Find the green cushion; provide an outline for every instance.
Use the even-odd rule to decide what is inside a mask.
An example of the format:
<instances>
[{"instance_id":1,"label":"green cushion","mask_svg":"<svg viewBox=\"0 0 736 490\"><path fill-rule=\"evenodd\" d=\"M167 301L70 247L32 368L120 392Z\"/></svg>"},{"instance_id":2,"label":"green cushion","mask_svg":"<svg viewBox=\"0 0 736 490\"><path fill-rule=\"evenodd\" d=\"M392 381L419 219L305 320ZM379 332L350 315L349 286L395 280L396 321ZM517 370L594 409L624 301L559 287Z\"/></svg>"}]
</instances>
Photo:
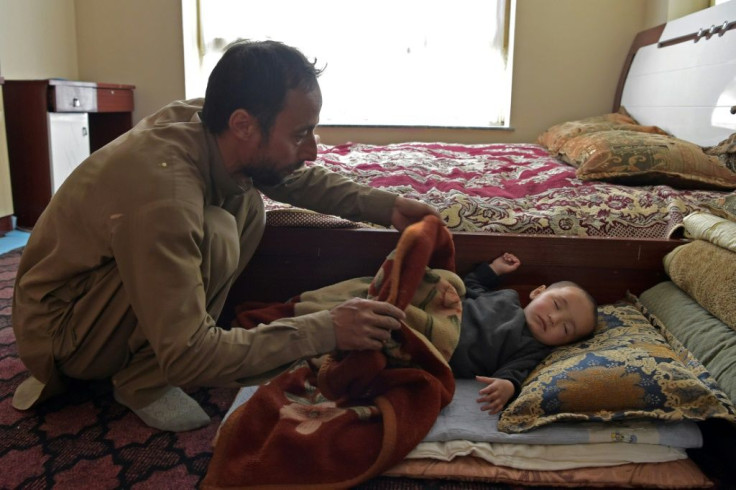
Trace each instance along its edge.
<instances>
[{"instance_id":1,"label":"green cushion","mask_svg":"<svg viewBox=\"0 0 736 490\"><path fill-rule=\"evenodd\" d=\"M671 281L665 281L642 293L639 298L641 303L651 314L656 316L678 340L682 342L705 366L732 401L736 404L736 332L706 310Z\"/></svg>"}]
</instances>

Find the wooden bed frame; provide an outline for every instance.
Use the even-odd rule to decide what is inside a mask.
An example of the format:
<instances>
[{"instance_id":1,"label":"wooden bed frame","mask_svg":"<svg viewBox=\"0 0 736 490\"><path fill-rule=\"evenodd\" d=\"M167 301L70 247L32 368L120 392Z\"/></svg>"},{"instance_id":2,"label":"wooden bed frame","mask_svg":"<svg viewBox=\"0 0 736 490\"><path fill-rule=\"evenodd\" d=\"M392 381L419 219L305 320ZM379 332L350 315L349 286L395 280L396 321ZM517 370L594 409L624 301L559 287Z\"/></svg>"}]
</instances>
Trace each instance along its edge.
<instances>
[{"instance_id":1,"label":"wooden bed frame","mask_svg":"<svg viewBox=\"0 0 736 490\"><path fill-rule=\"evenodd\" d=\"M508 286L518 290L524 299L534 287L563 279L575 281L588 290L602 305L623 299L627 290L637 294L665 279L662 263L664 255L683 242L679 240L601 238L505 234L455 233L456 267L459 274L468 273L477 262L490 260L507 251L515 253L522 262L522 267L508 278ZM229 297L231 306L245 300L270 301L283 301L296 294L354 277L374 275L387 255L396 245L400 234L394 230L358 229L324 229L268 227L260 247L242 275L233 286Z\"/></svg>"}]
</instances>

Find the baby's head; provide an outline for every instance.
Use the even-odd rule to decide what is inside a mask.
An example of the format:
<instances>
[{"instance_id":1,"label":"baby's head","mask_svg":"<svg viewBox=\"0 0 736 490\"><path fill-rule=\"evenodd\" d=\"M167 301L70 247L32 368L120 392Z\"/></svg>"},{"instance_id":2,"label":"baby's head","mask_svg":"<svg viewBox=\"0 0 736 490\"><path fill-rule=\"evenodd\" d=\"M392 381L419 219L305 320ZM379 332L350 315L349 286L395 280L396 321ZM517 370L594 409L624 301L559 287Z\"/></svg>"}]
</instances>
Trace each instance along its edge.
<instances>
[{"instance_id":1,"label":"baby's head","mask_svg":"<svg viewBox=\"0 0 736 490\"><path fill-rule=\"evenodd\" d=\"M531 301L524 309L527 326L538 341L548 346L558 346L568 344L584 338L592 334L597 322L597 303L591 295L575 283L570 281L555 282L549 286L540 286L530 293Z\"/></svg>"}]
</instances>

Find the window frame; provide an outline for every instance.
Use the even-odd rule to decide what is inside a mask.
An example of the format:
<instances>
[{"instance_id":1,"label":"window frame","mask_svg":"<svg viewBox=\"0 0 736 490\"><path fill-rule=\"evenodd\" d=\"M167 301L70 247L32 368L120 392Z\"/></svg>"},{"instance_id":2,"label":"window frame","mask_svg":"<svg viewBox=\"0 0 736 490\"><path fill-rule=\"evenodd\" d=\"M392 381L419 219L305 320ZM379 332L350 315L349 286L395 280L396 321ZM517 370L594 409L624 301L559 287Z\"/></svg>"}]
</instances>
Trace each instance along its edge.
<instances>
[{"instance_id":1,"label":"window frame","mask_svg":"<svg viewBox=\"0 0 736 490\"><path fill-rule=\"evenodd\" d=\"M500 114L499 124L480 125L466 124L394 124L362 122L349 123L345 122L332 122L322 121L319 127L340 128L428 129L433 130L450 129L483 130L511 130L511 113L515 18L516 12L516 0L501 0L504 4L505 15L503 21L504 26L503 39L503 49L506 60L505 81L506 85L506 100ZM184 52L185 92L187 98L203 97L206 86L206 77L201 76L201 63L205 50L205 42L203 38L199 15L200 3L208 0L181 0L182 8L182 27Z\"/></svg>"}]
</instances>

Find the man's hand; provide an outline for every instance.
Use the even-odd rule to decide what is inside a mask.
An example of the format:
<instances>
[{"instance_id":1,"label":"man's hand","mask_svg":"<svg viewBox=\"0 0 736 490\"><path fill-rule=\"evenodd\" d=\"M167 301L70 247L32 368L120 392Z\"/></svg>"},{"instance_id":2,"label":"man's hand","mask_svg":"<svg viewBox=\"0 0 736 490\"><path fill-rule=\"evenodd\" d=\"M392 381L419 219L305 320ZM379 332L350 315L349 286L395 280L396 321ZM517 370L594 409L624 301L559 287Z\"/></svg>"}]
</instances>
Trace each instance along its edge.
<instances>
[{"instance_id":1,"label":"man's hand","mask_svg":"<svg viewBox=\"0 0 736 490\"><path fill-rule=\"evenodd\" d=\"M490 415L500 412L513 395L515 390L512 382L510 380L480 376L476 376L476 380L485 383L487 385L479 391L480 397L475 401L485 404L481 406L481 411L489 411Z\"/></svg>"},{"instance_id":2,"label":"man's hand","mask_svg":"<svg viewBox=\"0 0 736 490\"><path fill-rule=\"evenodd\" d=\"M402 231L408 226L423 219L427 215L433 215L440 218L439 212L433 207L425 203L415 200L398 196L395 201L392 214L391 223L398 231Z\"/></svg>"},{"instance_id":3,"label":"man's hand","mask_svg":"<svg viewBox=\"0 0 736 490\"><path fill-rule=\"evenodd\" d=\"M335 330L337 349L342 350L380 350L391 337L391 331L400 328L400 321L405 319L405 313L397 307L389 303L358 298L353 298L331 309L330 313Z\"/></svg>"},{"instance_id":4,"label":"man's hand","mask_svg":"<svg viewBox=\"0 0 736 490\"><path fill-rule=\"evenodd\" d=\"M520 260L513 254L509 253L505 253L498 257L491 262L490 265L491 268L497 276L499 276L515 271L521 264Z\"/></svg>"}]
</instances>

